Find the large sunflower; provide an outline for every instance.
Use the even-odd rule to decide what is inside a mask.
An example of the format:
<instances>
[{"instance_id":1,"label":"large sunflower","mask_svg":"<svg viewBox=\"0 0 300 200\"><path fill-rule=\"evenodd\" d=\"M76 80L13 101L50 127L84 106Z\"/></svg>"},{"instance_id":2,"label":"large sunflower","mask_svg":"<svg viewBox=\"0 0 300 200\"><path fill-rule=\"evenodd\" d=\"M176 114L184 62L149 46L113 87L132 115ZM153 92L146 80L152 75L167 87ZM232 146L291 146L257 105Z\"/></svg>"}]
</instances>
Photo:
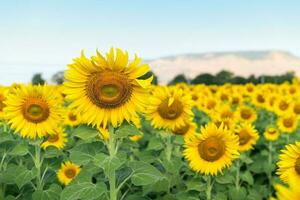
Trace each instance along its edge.
<instances>
[{"instance_id":1,"label":"large sunflower","mask_svg":"<svg viewBox=\"0 0 300 200\"><path fill-rule=\"evenodd\" d=\"M27 137L33 139L37 137L42 137L46 135L54 133L56 128L61 120L61 103L54 89L47 86L46 85L42 86L41 85L35 86L31 85L25 86L26 85L21 85L14 89L7 97L6 101L4 102L6 106L4 109L5 115L11 128L15 129L15 132L19 132L22 137Z\"/></svg>"},{"instance_id":2,"label":"large sunflower","mask_svg":"<svg viewBox=\"0 0 300 200\"><path fill-rule=\"evenodd\" d=\"M58 170L57 175L59 182L65 185L67 185L78 175L81 170L81 168L77 165L69 161L68 161L64 163L63 162L60 169Z\"/></svg>"},{"instance_id":3,"label":"large sunflower","mask_svg":"<svg viewBox=\"0 0 300 200\"><path fill-rule=\"evenodd\" d=\"M300 180L300 142L295 142L297 143L293 144L286 145L285 149L280 152L282 152L279 156L279 160L277 164L278 166L277 174L279 175L280 179L287 183L288 182L290 178L296 178L298 183Z\"/></svg>"},{"instance_id":4,"label":"large sunflower","mask_svg":"<svg viewBox=\"0 0 300 200\"><path fill-rule=\"evenodd\" d=\"M291 177L288 182L289 186L290 187L288 187L278 184L275 185L276 193L276 197L277 195L278 200L299 200L300 198L299 182L298 182L297 178L293 178Z\"/></svg>"},{"instance_id":5,"label":"large sunflower","mask_svg":"<svg viewBox=\"0 0 300 200\"><path fill-rule=\"evenodd\" d=\"M153 77L142 80L143 79L138 79L149 71L149 66L146 64L141 64L141 60L136 56L132 62L129 62L128 57L128 53L118 49L115 50L111 48L110 52L106 54L106 59L97 51L97 55L89 59L82 53L80 58L74 59L74 63L70 64L65 76L66 80L64 93L66 94L66 99L72 101L71 107L76 107L78 111L82 114L82 120L87 123L98 126L102 124L105 128L109 122L115 127L122 123L125 120L129 122L134 118L138 118L138 112L143 111L148 98L148 89L151 84Z\"/></svg>"},{"instance_id":6,"label":"large sunflower","mask_svg":"<svg viewBox=\"0 0 300 200\"><path fill-rule=\"evenodd\" d=\"M243 152L252 149L253 147L256 143L259 137L259 135L256 129L251 124L247 123L243 123L239 125L238 125L235 131L235 134L239 136L239 151Z\"/></svg>"},{"instance_id":7,"label":"large sunflower","mask_svg":"<svg viewBox=\"0 0 300 200\"><path fill-rule=\"evenodd\" d=\"M147 107L146 116L148 120L151 120L152 125L156 128L176 129L174 127L182 127L191 121L193 115L192 110L193 102L190 94L184 93L182 89L176 90L173 88L162 87L158 87L154 89L149 100L149 104Z\"/></svg>"},{"instance_id":8,"label":"large sunflower","mask_svg":"<svg viewBox=\"0 0 300 200\"><path fill-rule=\"evenodd\" d=\"M239 146L238 137L225 128L222 125L218 128L215 124L211 123L201 128L201 134L191 137L187 140L185 140L185 148L183 152L184 157L189 161L189 166L195 171L207 175L217 175L217 173L222 171L226 167L230 166L234 159L238 158L239 154L238 149Z\"/></svg>"}]
</instances>

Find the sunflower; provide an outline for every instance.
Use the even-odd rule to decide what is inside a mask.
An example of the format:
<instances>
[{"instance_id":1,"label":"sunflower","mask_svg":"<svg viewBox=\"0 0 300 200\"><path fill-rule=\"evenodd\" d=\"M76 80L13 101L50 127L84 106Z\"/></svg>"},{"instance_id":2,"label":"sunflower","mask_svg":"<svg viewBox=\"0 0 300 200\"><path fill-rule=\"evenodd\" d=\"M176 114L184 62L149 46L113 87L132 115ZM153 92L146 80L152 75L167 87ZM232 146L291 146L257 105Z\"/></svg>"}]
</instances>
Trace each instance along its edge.
<instances>
[{"instance_id":1,"label":"sunflower","mask_svg":"<svg viewBox=\"0 0 300 200\"><path fill-rule=\"evenodd\" d=\"M280 135L279 131L275 128L274 127L270 127L266 129L264 133L264 136L266 140L271 141L276 141Z\"/></svg>"},{"instance_id":2,"label":"sunflower","mask_svg":"<svg viewBox=\"0 0 300 200\"><path fill-rule=\"evenodd\" d=\"M235 127L236 123L235 121L229 118L225 118L223 119L219 117L215 117L214 119L213 117L213 123L218 127L220 127L223 123L224 128L226 128L231 131L233 131Z\"/></svg>"},{"instance_id":3,"label":"sunflower","mask_svg":"<svg viewBox=\"0 0 300 200\"><path fill-rule=\"evenodd\" d=\"M278 98L275 102L274 107L275 114L276 112L279 115L281 115L288 112L291 109L292 105L292 100L289 98L283 97Z\"/></svg>"},{"instance_id":4,"label":"sunflower","mask_svg":"<svg viewBox=\"0 0 300 200\"><path fill-rule=\"evenodd\" d=\"M150 121L154 128L160 128L173 129L176 127L180 127L185 126L186 123L192 121L193 113L192 111L193 101L189 93L184 93L181 89L177 90L171 88L163 87L158 87L153 91L149 100L149 104L147 108L146 114L146 118Z\"/></svg>"},{"instance_id":5,"label":"sunflower","mask_svg":"<svg viewBox=\"0 0 300 200\"><path fill-rule=\"evenodd\" d=\"M263 92L259 90L255 92L252 95L252 103L256 106L262 108L266 107L267 103L268 96Z\"/></svg>"},{"instance_id":6,"label":"sunflower","mask_svg":"<svg viewBox=\"0 0 300 200\"><path fill-rule=\"evenodd\" d=\"M72 126L76 126L80 124L81 122L81 117L80 113L78 113L75 109L67 108L65 112L64 120L64 124L67 125Z\"/></svg>"},{"instance_id":7,"label":"sunflower","mask_svg":"<svg viewBox=\"0 0 300 200\"><path fill-rule=\"evenodd\" d=\"M139 79L150 70L148 64L141 64L141 59L136 56L132 62L128 62L128 53L118 49L115 50L111 48L110 52L106 54L106 59L97 51L97 55L92 57L91 59L86 58L83 51L80 58L74 59L74 63L69 66L65 76L66 82L64 83L65 87L64 93L66 94L66 99L71 101L71 107L75 107L82 115L82 120L87 123L96 126L101 126L106 127L109 122L115 127L119 125L125 120L132 123L132 118L138 118L138 112L143 112L148 100L148 88L150 87L153 77L145 79Z\"/></svg>"},{"instance_id":8,"label":"sunflower","mask_svg":"<svg viewBox=\"0 0 300 200\"><path fill-rule=\"evenodd\" d=\"M276 195L278 199L279 200L296 200L300 199L300 192L297 178L293 178L291 177L288 182L289 187L284 186L280 184L277 184L275 185Z\"/></svg>"},{"instance_id":9,"label":"sunflower","mask_svg":"<svg viewBox=\"0 0 300 200\"><path fill-rule=\"evenodd\" d=\"M297 128L298 124L298 120L296 116L297 115L291 114L285 114L287 115L280 116L277 121L278 129L284 133L285 133L289 134L294 132Z\"/></svg>"},{"instance_id":10,"label":"sunflower","mask_svg":"<svg viewBox=\"0 0 300 200\"><path fill-rule=\"evenodd\" d=\"M68 161L64 163L63 162L60 169L58 170L57 175L59 182L65 185L68 185L79 173L81 169L79 166L69 161Z\"/></svg>"},{"instance_id":11,"label":"sunflower","mask_svg":"<svg viewBox=\"0 0 300 200\"><path fill-rule=\"evenodd\" d=\"M184 156L189 162L190 167L195 171L207 175L211 175L215 176L225 168L231 165L233 160L239 157L238 147L239 145L237 136L233 134L222 126L218 127L212 123L211 123L201 128L201 135L195 135L187 140L185 140L185 144L183 154Z\"/></svg>"},{"instance_id":12,"label":"sunflower","mask_svg":"<svg viewBox=\"0 0 300 200\"><path fill-rule=\"evenodd\" d=\"M55 132L55 134L50 134L45 142L42 143L41 146L44 150L45 149L50 146L57 147L55 148L62 149L64 147L67 141L67 135L62 128L58 128Z\"/></svg>"},{"instance_id":13,"label":"sunflower","mask_svg":"<svg viewBox=\"0 0 300 200\"><path fill-rule=\"evenodd\" d=\"M299 118L300 118L300 101L295 101L297 102L293 102L292 109L293 113Z\"/></svg>"},{"instance_id":14,"label":"sunflower","mask_svg":"<svg viewBox=\"0 0 300 200\"><path fill-rule=\"evenodd\" d=\"M255 110L248 106L239 106L237 110L238 119L243 122L253 123L257 118L257 114L256 114Z\"/></svg>"},{"instance_id":15,"label":"sunflower","mask_svg":"<svg viewBox=\"0 0 300 200\"><path fill-rule=\"evenodd\" d=\"M29 84L29 86L21 85L13 90L7 97L4 103L5 103L6 107L4 108L5 116L12 129L15 129L15 132L19 132L22 137L27 137L31 139L35 139L37 137L42 137L48 134L55 133L55 129L61 121L61 103L58 99L57 94L53 89L45 85L41 86L42 85L34 86Z\"/></svg>"},{"instance_id":16,"label":"sunflower","mask_svg":"<svg viewBox=\"0 0 300 200\"><path fill-rule=\"evenodd\" d=\"M279 175L280 179L285 182L288 183L289 179L292 178L296 178L297 182L299 182L300 180L300 142L295 142L295 144L292 144L286 145L284 150L281 150L281 154L279 156L279 160L277 164L278 166L277 175Z\"/></svg>"},{"instance_id":17,"label":"sunflower","mask_svg":"<svg viewBox=\"0 0 300 200\"><path fill-rule=\"evenodd\" d=\"M184 126L176 127L172 130L172 133L176 135L180 135L185 137L189 137L195 135L196 133L197 125L193 122L189 122L191 123L185 123L185 125Z\"/></svg>"},{"instance_id":18,"label":"sunflower","mask_svg":"<svg viewBox=\"0 0 300 200\"><path fill-rule=\"evenodd\" d=\"M214 114L211 114L211 117L214 118L215 116L221 119L225 119L228 118L233 120L234 122L237 118L236 113L232 110L231 106L227 104L223 104L219 106L215 109L215 110Z\"/></svg>"},{"instance_id":19,"label":"sunflower","mask_svg":"<svg viewBox=\"0 0 300 200\"><path fill-rule=\"evenodd\" d=\"M256 144L257 141L259 137L259 135L256 129L251 124L247 123L243 123L239 125L238 125L235 131L235 134L239 136L239 151L242 152L247 151L253 148L253 145Z\"/></svg>"}]
</instances>

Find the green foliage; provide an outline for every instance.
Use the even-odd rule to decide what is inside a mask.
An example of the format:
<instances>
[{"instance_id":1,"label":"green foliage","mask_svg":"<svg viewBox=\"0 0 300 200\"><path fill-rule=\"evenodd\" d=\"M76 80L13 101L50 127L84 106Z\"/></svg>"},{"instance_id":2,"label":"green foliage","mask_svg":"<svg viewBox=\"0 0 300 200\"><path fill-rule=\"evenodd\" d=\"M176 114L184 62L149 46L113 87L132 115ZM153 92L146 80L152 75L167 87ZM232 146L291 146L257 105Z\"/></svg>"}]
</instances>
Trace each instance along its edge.
<instances>
[{"instance_id":1,"label":"green foliage","mask_svg":"<svg viewBox=\"0 0 300 200\"><path fill-rule=\"evenodd\" d=\"M42 74L40 73L36 73L38 74L34 74L32 78L32 84L35 85L40 85L38 84L42 85L45 84L45 80L42 78Z\"/></svg>"}]
</instances>

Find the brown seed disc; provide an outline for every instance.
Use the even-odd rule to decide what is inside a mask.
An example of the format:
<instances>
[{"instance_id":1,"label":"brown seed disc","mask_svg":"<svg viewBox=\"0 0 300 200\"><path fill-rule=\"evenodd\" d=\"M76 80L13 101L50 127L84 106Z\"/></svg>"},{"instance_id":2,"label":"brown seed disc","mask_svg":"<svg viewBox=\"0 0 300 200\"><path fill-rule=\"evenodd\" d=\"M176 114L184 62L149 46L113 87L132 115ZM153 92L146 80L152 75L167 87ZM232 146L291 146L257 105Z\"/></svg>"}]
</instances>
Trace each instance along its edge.
<instances>
[{"instance_id":1,"label":"brown seed disc","mask_svg":"<svg viewBox=\"0 0 300 200\"><path fill-rule=\"evenodd\" d=\"M42 99L38 98L29 98L27 99L26 99L22 107L22 113L25 119L26 119L31 122L35 123L39 123L45 121L49 116L50 112L48 104Z\"/></svg>"},{"instance_id":2,"label":"brown seed disc","mask_svg":"<svg viewBox=\"0 0 300 200\"><path fill-rule=\"evenodd\" d=\"M104 108L114 108L119 107L124 104L130 99L132 92L132 86L130 82L126 76L120 73L108 71L110 72L105 72L92 74L86 87L88 96L93 103L99 107Z\"/></svg>"},{"instance_id":3,"label":"brown seed disc","mask_svg":"<svg viewBox=\"0 0 300 200\"><path fill-rule=\"evenodd\" d=\"M59 135L57 134L53 135L49 135L47 141L51 143L54 143L58 141L59 139Z\"/></svg>"},{"instance_id":4,"label":"brown seed disc","mask_svg":"<svg viewBox=\"0 0 300 200\"><path fill-rule=\"evenodd\" d=\"M198 151L200 155L200 157L207 161L212 162L217 160L223 156L225 152L225 142L220 139L216 137L210 137L201 142L198 146Z\"/></svg>"},{"instance_id":5,"label":"brown seed disc","mask_svg":"<svg viewBox=\"0 0 300 200\"><path fill-rule=\"evenodd\" d=\"M241 117L246 120L250 118L251 118L251 110L249 109L242 109L241 112Z\"/></svg>"},{"instance_id":6,"label":"brown seed disc","mask_svg":"<svg viewBox=\"0 0 300 200\"><path fill-rule=\"evenodd\" d=\"M178 127L177 126L173 132L174 134L179 135L183 135L187 133L190 127L190 126L191 125L187 124L184 126Z\"/></svg>"},{"instance_id":7,"label":"brown seed disc","mask_svg":"<svg viewBox=\"0 0 300 200\"><path fill-rule=\"evenodd\" d=\"M66 170L65 169L65 173L66 177L71 179L75 177L76 173L76 170L71 168Z\"/></svg>"},{"instance_id":8,"label":"brown seed disc","mask_svg":"<svg viewBox=\"0 0 300 200\"><path fill-rule=\"evenodd\" d=\"M177 119L182 113L183 111L183 106L181 102L175 99L173 103L169 106L168 105L169 99L167 98L159 105L158 110L159 115L163 118L171 120Z\"/></svg>"},{"instance_id":9,"label":"brown seed disc","mask_svg":"<svg viewBox=\"0 0 300 200\"><path fill-rule=\"evenodd\" d=\"M238 132L239 139L239 143L240 145L244 145L248 143L251 138L251 137L247 130L245 129L241 129L239 133Z\"/></svg>"},{"instance_id":10,"label":"brown seed disc","mask_svg":"<svg viewBox=\"0 0 300 200\"><path fill-rule=\"evenodd\" d=\"M294 122L295 121L291 118L286 118L284 119L283 120L283 125L287 128L291 128L293 126Z\"/></svg>"}]
</instances>

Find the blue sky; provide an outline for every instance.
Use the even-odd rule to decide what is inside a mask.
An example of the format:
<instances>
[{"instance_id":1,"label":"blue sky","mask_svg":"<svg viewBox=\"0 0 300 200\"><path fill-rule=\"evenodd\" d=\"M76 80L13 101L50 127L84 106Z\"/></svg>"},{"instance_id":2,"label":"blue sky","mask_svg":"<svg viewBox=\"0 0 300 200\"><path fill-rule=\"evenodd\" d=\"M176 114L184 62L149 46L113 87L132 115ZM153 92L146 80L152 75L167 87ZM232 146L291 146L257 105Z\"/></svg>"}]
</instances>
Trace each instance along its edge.
<instances>
[{"instance_id":1,"label":"blue sky","mask_svg":"<svg viewBox=\"0 0 300 200\"><path fill-rule=\"evenodd\" d=\"M300 1L254 0L250 1L232 0L193 1L159 0L121 0L117 1L109 0L51 0L46 1L34 0L8 0L0 2L0 70L4 71L7 65L64 65L71 62L72 58L79 55L81 49L85 49L88 55L92 54L96 48L105 51L112 46L126 49L131 53L136 53L143 58L147 59L176 54L218 51L257 50L265 50L272 49L289 51L300 57Z\"/></svg>"}]
</instances>

